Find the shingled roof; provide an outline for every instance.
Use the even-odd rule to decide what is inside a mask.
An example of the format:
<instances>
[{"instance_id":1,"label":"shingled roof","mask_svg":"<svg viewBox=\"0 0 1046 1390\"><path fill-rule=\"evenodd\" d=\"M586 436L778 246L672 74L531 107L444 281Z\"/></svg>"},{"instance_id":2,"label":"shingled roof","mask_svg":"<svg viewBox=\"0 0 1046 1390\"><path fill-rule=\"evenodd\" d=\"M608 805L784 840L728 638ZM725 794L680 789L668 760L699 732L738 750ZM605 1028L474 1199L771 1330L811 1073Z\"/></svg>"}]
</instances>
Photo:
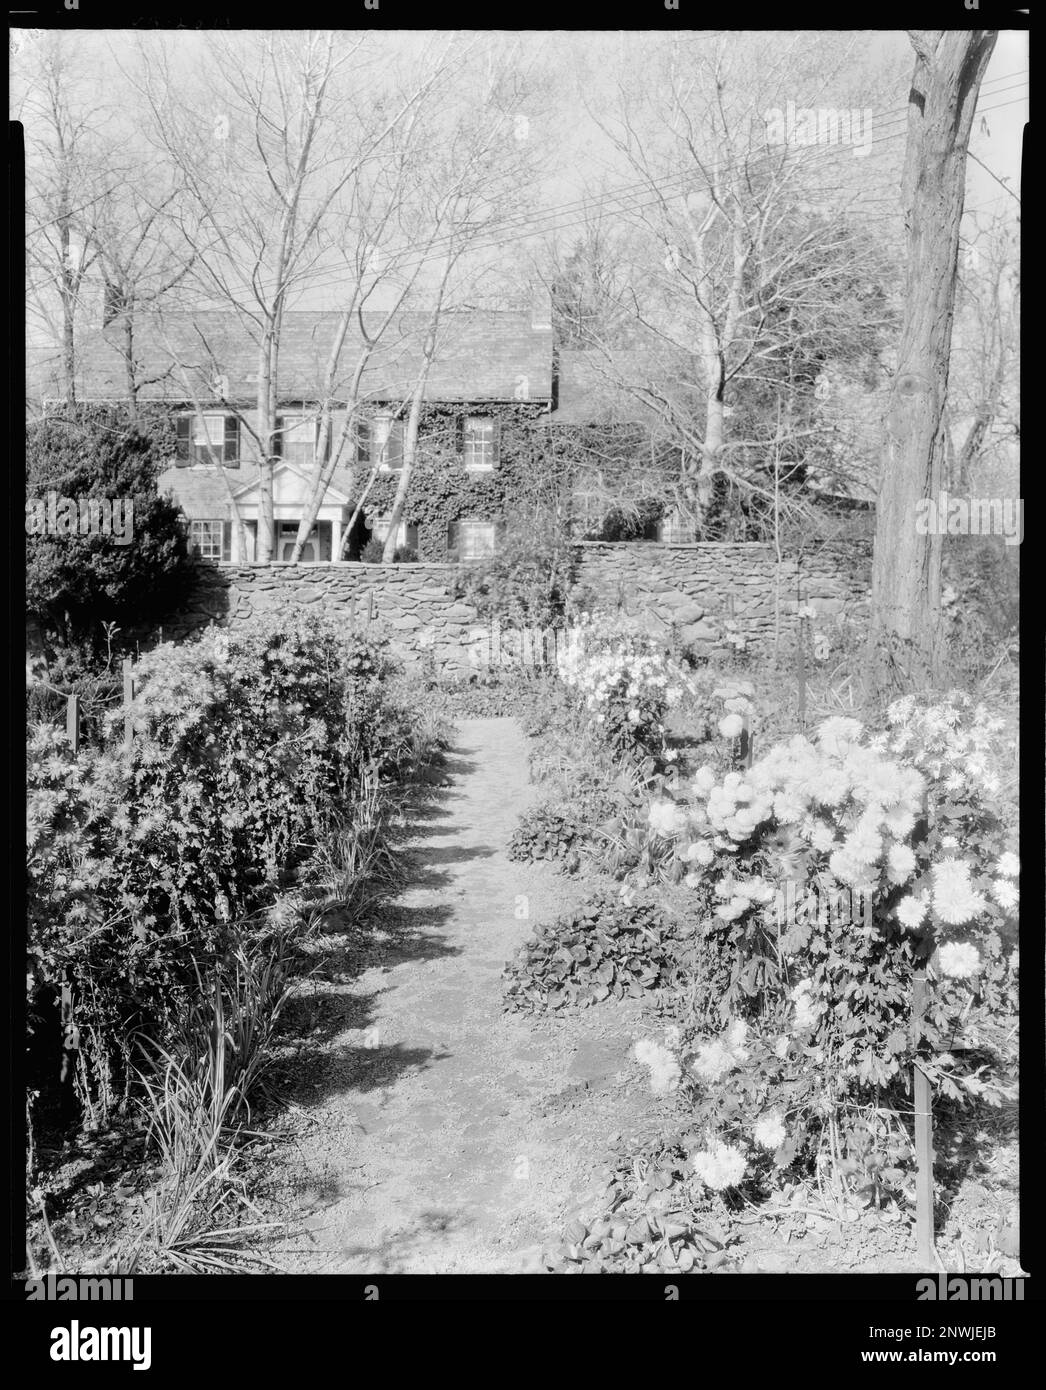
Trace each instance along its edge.
<instances>
[{"instance_id":1,"label":"shingled roof","mask_svg":"<svg viewBox=\"0 0 1046 1390\"><path fill-rule=\"evenodd\" d=\"M534 327L529 310L462 310L444 314L440 325L438 350L429 377L426 398L435 401L476 401L549 400L552 394L552 333L549 327ZM235 403L252 402L257 390L257 341L252 328L224 310L203 310L136 319L134 349L143 400L183 401L195 394L202 400L215 399L214 378L225 377L224 398ZM293 310L285 313L279 359L280 401L317 400L339 316L336 312ZM363 395L377 401L405 400L416 383L427 314L402 314L388 331L363 377ZM121 355L122 335L118 320L107 329L88 334L79 346L81 400L119 399L125 394L125 365ZM347 335L334 399L343 399L363 342L356 322ZM383 315L365 314L367 332L375 331ZM40 394L58 395L51 382ZM187 393L186 375L193 390Z\"/></svg>"}]
</instances>

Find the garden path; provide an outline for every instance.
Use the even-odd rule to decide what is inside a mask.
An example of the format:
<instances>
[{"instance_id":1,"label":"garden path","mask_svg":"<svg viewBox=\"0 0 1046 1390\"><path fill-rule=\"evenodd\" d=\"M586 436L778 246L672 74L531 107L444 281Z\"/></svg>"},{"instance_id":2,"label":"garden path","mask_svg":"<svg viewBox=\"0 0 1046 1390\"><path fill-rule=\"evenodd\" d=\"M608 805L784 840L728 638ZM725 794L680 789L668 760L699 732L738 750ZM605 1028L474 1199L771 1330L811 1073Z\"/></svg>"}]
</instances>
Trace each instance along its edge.
<instances>
[{"instance_id":1,"label":"garden path","mask_svg":"<svg viewBox=\"0 0 1046 1390\"><path fill-rule=\"evenodd\" d=\"M503 1013L501 971L536 923L565 909L581 890L547 866L514 864L505 851L518 816L538 794L527 778L527 741L514 719L462 719L447 764L447 785L407 828L408 883L389 907L393 928L373 961L339 994L339 1025L317 1058L311 1086L323 1097L304 1106L313 1123L299 1141L306 1175L302 1228L280 1257L286 1268L319 1272L537 1272L542 1245L599 1187L596 1170L612 1132L620 1128L622 1097L636 1015L628 1005L539 1022Z\"/></svg>"}]
</instances>

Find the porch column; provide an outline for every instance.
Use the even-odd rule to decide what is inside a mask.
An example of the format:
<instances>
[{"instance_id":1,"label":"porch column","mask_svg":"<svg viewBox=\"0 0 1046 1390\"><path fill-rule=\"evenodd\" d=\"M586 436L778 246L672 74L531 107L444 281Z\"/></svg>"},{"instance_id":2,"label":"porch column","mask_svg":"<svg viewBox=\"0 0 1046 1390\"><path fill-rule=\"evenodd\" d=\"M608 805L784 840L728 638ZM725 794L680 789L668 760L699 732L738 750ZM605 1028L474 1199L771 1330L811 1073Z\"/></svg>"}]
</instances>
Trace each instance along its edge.
<instances>
[{"instance_id":1,"label":"porch column","mask_svg":"<svg viewBox=\"0 0 1046 1390\"><path fill-rule=\"evenodd\" d=\"M340 520L336 518L331 520L331 560L336 562L339 558L342 533L342 524Z\"/></svg>"},{"instance_id":2,"label":"porch column","mask_svg":"<svg viewBox=\"0 0 1046 1390\"><path fill-rule=\"evenodd\" d=\"M234 516L230 520L231 535L230 552L230 556L231 562L235 564L242 563L246 558L241 555L241 541L240 528Z\"/></svg>"}]
</instances>

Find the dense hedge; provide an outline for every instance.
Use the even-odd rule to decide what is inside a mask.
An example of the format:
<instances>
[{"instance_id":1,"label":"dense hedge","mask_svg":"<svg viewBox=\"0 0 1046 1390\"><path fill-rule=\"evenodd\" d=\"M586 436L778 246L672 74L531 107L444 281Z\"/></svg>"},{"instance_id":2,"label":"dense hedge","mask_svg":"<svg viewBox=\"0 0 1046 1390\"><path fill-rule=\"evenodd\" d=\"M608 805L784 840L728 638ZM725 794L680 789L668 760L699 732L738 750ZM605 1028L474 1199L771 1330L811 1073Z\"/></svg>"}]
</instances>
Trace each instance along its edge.
<instances>
[{"instance_id":1,"label":"dense hedge","mask_svg":"<svg viewBox=\"0 0 1046 1390\"><path fill-rule=\"evenodd\" d=\"M159 647L138 666L139 691L131 709L136 737L125 747L117 723L106 746L71 758L65 736L47 724L33 729L28 746L28 1009L31 1031L53 1038L57 989L70 973L76 983L81 1052L88 1069L82 1084L108 1091L114 1071L125 1073L136 1032L162 1039L203 971L230 947L244 915L268 903L342 816L365 767L379 768L383 747L395 747L403 712L391 711L382 689L388 666L380 647L364 636L344 636L318 618L291 615L276 626L256 622L230 634L212 629L193 643ZM33 1055L47 1058L46 1042Z\"/></svg>"}]
</instances>

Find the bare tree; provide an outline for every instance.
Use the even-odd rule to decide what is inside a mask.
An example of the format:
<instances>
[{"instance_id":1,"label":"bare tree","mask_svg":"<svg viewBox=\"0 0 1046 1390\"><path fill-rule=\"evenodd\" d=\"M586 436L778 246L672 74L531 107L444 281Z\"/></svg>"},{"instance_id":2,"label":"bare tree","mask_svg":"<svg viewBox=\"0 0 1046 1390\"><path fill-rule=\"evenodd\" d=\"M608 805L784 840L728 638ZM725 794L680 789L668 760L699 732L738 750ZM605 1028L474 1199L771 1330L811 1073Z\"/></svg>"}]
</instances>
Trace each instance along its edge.
<instances>
[{"instance_id":1,"label":"bare tree","mask_svg":"<svg viewBox=\"0 0 1046 1390\"><path fill-rule=\"evenodd\" d=\"M68 406L76 403L78 372L78 334L84 289L97 254L93 229L114 180L99 152L100 132L106 121L106 108L92 82L85 64L76 55L71 36L47 30L16 65L16 85L22 89L14 107L22 117L26 133L28 302L36 317L35 325L58 360L61 395Z\"/></svg>"},{"instance_id":2,"label":"bare tree","mask_svg":"<svg viewBox=\"0 0 1046 1390\"><path fill-rule=\"evenodd\" d=\"M193 267L195 259L190 240L171 225L180 198L177 183L147 191L137 184L132 170L127 170L100 202L89 236L104 288L102 326L117 335L124 372L124 389L130 415L136 417L140 391L164 378L166 370L151 376L155 363L147 366L138 349L136 334L142 318L169 306L171 293L183 284ZM184 229L187 213L179 210L179 221Z\"/></svg>"},{"instance_id":3,"label":"bare tree","mask_svg":"<svg viewBox=\"0 0 1046 1390\"><path fill-rule=\"evenodd\" d=\"M1019 433L1017 363L1019 339L1019 265L1016 223L996 216L983 233L967 244L958 286L945 435L946 461L945 473L948 490L964 494L970 492L978 466L1007 448L1012 453Z\"/></svg>"},{"instance_id":4,"label":"bare tree","mask_svg":"<svg viewBox=\"0 0 1046 1390\"><path fill-rule=\"evenodd\" d=\"M501 226L526 205L539 162L537 144L529 138L530 115L542 91L541 75L521 65L517 47L493 42L485 50L487 82L485 91L449 105L441 120L426 123L429 142L420 167L417 191L421 206L430 210L423 259L437 266L427 290L429 304L421 314L416 375L404 423L402 460L384 542L383 561L393 561L397 534L419 455L419 430L431 372L442 350L461 327L452 310L480 298L484 271L482 251Z\"/></svg>"},{"instance_id":5,"label":"bare tree","mask_svg":"<svg viewBox=\"0 0 1046 1390\"><path fill-rule=\"evenodd\" d=\"M202 294L230 308L254 346L256 359L254 412L240 417L257 455L259 509L257 558L265 564L272 558L275 537L273 475L278 459L279 360L285 314L322 257L321 230L344 194L404 115L404 108L364 93L364 78L374 81L366 61L369 39L366 34L272 32L209 38L194 84L174 75L167 53L142 47L142 70L137 85L148 103L154 139L179 173L199 231L193 230L194 274Z\"/></svg>"},{"instance_id":6,"label":"bare tree","mask_svg":"<svg viewBox=\"0 0 1046 1390\"><path fill-rule=\"evenodd\" d=\"M611 114L595 117L639 181L634 194L608 213L635 228L634 269L619 292L616 315L604 313L586 337L622 390L629 392L678 445L683 471L681 493L699 527L710 516L717 480L772 504L773 488L753 476L749 463L782 449L773 397L790 381L809 391L813 379L797 367L849 350L888 321L877 313L878 281L887 264L850 210L867 202L872 173L849 149L778 139L773 116L798 89L813 94L849 71L849 102L878 87L854 81L852 44L829 35L812 50L807 37L751 36L749 42L711 48L672 40L658 68L637 85L633 72L619 84ZM637 372L637 357L628 355L624 371L615 369L619 325L632 321L650 368ZM809 411L793 409L782 417L791 422L793 448L808 447L818 428ZM752 415L737 406L759 391L770 397L759 432L750 434Z\"/></svg>"},{"instance_id":7,"label":"bare tree","mask_svg":"<svg viewBox=\"0 0 1046 1390\"><path fill-rule=\"evenodd\" d=\"M909 31L916 57L909 100L909 124L902 187L907 229L907 280L902 331L886 429L885 458L877 504L872 583L872 624L869 637L867 683L870 693L883 695L931 683L940 670L942 625L940 608L942 537L917 527L917 505L923 498L935 498L941 489L945 451L944 423L968 141L982 79L997 37L994 31Z\"/></svg>"}]
</instances>

